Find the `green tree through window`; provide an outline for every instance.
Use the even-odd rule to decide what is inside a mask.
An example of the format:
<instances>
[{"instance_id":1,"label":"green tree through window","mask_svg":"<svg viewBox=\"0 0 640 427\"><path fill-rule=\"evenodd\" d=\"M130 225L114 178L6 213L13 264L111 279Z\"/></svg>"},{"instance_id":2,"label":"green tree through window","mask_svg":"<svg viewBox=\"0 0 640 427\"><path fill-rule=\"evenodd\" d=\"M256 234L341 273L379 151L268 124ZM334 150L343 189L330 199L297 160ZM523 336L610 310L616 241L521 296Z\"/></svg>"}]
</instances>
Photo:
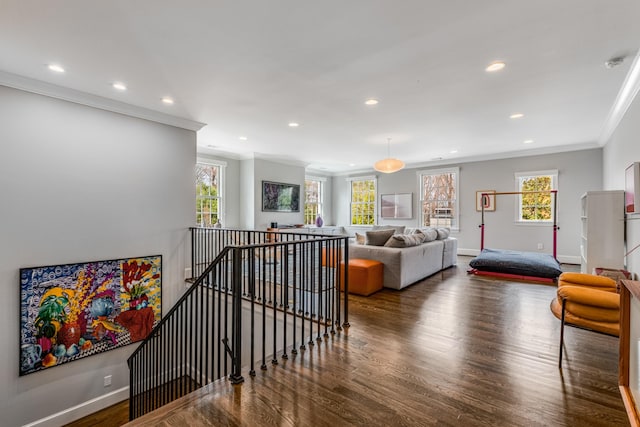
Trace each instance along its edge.
<instances>
[{"instance_id":1,"label":"green tree through window","mask_svg":"<svg viewBox=\"0 0 640 427\"><path fill-rule=\"evenodd\" d=\"M220 192L219 188L220 172L221 166L197 163L196 168L196 222L199 226L206 227L210 227L217 223L220 218Z\"/></svg>"},{"instance_id":2,"label":"green tree through window","mask_svg":"<svg viewBox=\"0 0 640 427\"><path fill-rule=\"evenodd\" d=\"M376 183L375 179L364 179L362 180L355 180L351 181L351 225L375 225L376 213L375 209L376 205Z\"/></svg>"},{"instance_id":3,"label":"green tree through window","mask_svg":"<svg viewBox=\"0 0 640 427\"><path fill-rule=\"evenodd\" d=\"M519 221L544 222L553 221L553 197L550 191L556 189L556 184L557 171L548 171L537 173L525 173L517 174L518 191L524 193L531 192L528 194L521 194L519 197Z\"/></svg>"},{"instance_id":4,"label":"green tree through window","mask_svg":"<svg viewBox=\"0 0 640 427\"><path fill-rule=\"evenodd\" d=\"M323 183L321 179L309 178L305 180L305 191L304 214L304 221L305 225L310 225L315 224L316 218L323 215L322 210L322 197Z\"/></svg>"}]
</instances>

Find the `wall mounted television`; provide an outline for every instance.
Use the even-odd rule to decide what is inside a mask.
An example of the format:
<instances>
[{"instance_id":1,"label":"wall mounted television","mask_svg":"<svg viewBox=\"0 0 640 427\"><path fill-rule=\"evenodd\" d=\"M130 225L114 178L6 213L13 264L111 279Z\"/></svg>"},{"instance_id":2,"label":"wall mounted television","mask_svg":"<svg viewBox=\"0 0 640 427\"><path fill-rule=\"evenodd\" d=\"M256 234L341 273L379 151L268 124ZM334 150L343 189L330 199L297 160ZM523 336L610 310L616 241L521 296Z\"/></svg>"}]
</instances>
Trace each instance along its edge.
<instances>
[{"instance_id":1,"label":"wall mounted television","mask_svg":"<svg viewBox=\"0 0 640 427\"><path fill-rule=\"evenodd\" d=\"M625 211L627 214L640 213L640 162L635 162L625 169Z\"/></svg>"}]
</instances>

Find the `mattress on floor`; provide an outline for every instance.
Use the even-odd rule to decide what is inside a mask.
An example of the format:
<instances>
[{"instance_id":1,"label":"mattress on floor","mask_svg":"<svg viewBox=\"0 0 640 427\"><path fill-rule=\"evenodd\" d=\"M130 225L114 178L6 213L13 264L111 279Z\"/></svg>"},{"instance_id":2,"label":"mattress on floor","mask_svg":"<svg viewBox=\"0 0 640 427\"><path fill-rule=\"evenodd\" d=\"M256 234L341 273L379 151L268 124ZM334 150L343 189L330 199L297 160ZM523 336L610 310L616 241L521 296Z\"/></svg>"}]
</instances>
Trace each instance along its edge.
<instances>
[{"instance_id":1,"label":"mattress on floor","mask_svg":"<svg viewBox=\"0 0 640 427\"><path fill-rule=\"evenodd\" d=\"M562 272L560 265L552 255L532 252L526 252L484 248L477 257L470 261L469 265L477 270L527 276L547 278L557 278Z\"/></svg>"}]
</instances>

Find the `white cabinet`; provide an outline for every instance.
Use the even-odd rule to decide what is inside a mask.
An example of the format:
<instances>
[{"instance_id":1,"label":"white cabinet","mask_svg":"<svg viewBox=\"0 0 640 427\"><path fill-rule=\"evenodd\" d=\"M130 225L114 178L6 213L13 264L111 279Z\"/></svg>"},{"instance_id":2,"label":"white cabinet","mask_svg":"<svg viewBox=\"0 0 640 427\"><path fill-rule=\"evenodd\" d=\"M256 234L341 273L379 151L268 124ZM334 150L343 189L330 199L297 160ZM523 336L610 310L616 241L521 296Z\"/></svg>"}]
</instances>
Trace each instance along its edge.
<instances>
[{"instance_id":1,"label":"white cabinet","mask_svg":"<svg viewBox=\"0 0 640 427\"><path fill-rule=\"evenodd\" d=\"M597 267L616 269L622 269L624 262L624 191L589 191L581 197L581 273L593 273L593 269Z\"/></svg>"}]
</instances>

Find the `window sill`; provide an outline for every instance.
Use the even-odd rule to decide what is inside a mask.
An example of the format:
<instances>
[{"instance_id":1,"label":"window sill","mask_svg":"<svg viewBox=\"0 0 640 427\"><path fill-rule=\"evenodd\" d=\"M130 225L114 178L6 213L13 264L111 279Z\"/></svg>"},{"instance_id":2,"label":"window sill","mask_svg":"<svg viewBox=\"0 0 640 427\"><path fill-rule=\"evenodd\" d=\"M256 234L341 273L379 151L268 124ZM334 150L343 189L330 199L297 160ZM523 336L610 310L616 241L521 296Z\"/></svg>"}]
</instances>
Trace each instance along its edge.
<instances>
[{"instance_id":1,"label":"window sill","mask_svg":"<svg viewBox=\"0 0 640 427\"><path fill-rule=\"evenodd\" d=\"M514 225L527 226L553 226L553 221L526 221L516 220Z\"/></svg>"}]
</instances>

